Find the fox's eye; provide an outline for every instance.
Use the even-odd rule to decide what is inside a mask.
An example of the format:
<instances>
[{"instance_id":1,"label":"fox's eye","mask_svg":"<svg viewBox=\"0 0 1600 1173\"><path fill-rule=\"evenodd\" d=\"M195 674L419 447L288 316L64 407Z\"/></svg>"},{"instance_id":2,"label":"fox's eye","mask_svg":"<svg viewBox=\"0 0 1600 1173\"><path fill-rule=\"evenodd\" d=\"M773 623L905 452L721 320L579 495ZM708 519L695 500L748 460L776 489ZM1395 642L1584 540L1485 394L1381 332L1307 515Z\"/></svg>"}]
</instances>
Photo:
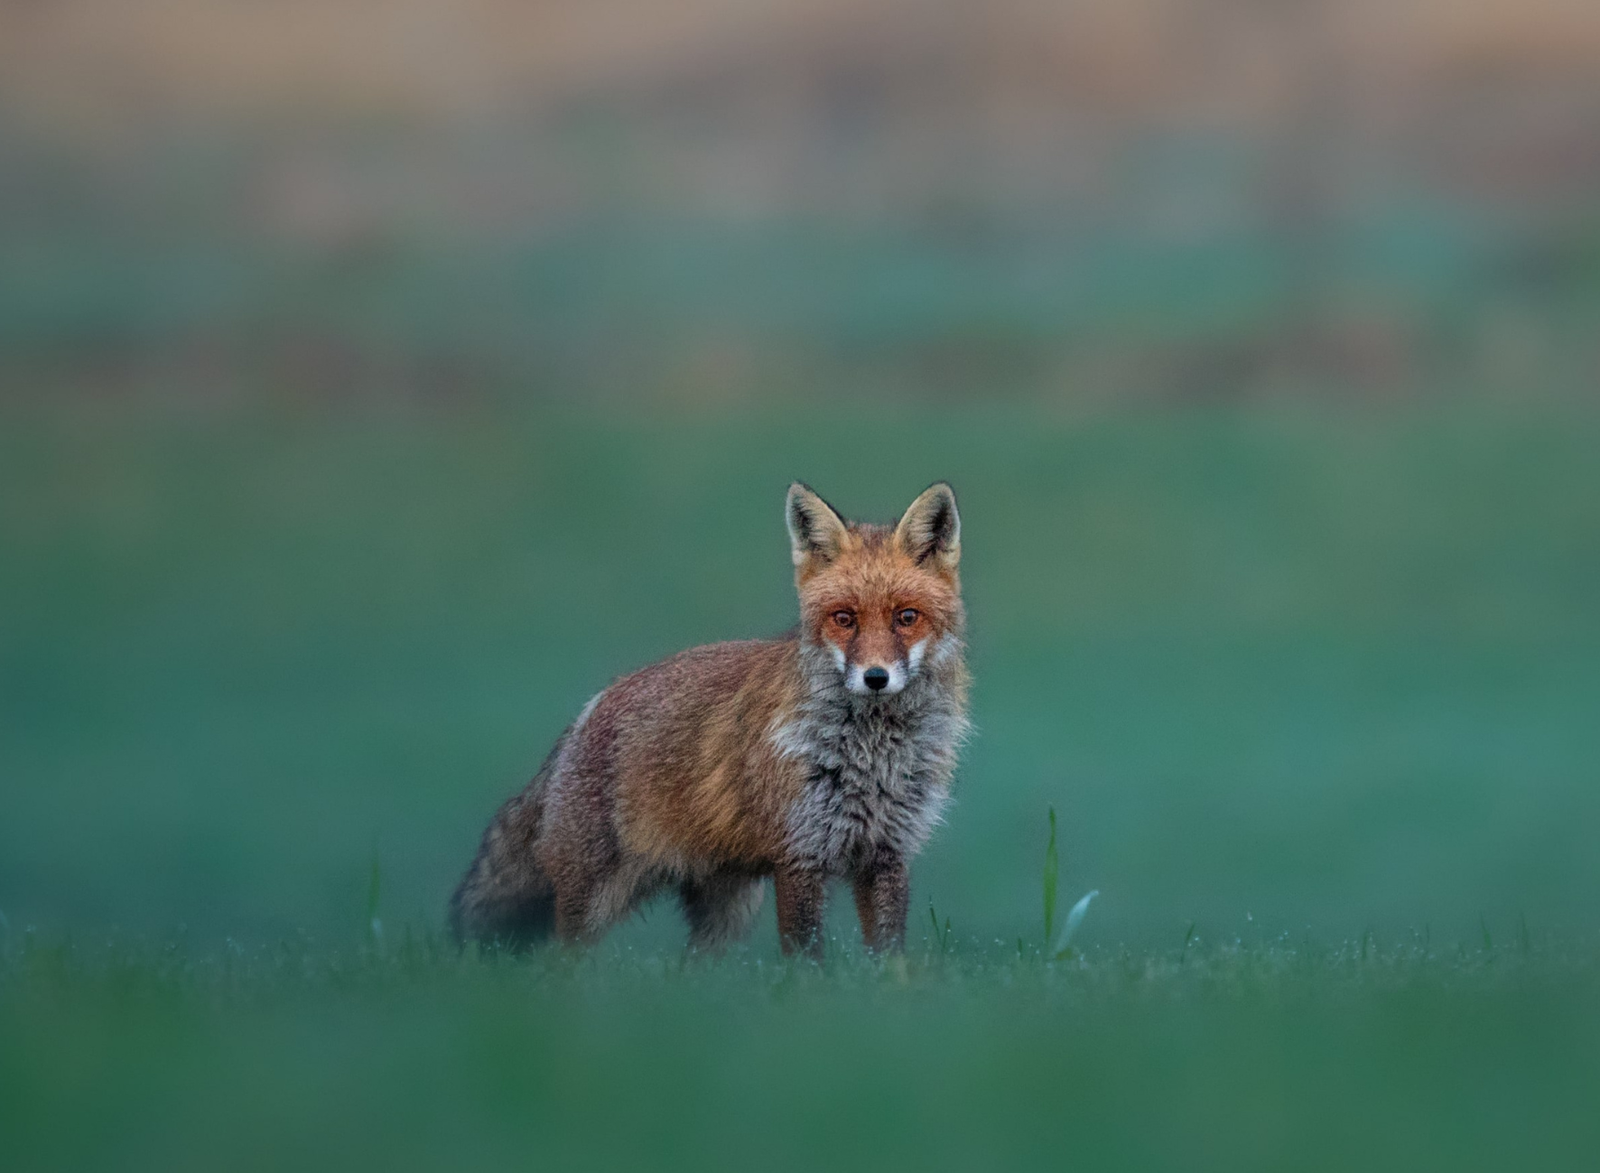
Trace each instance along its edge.
<instances>
[{"instance_id":1,"label":"fox's eye","mask_svg":"<svg viewBox=\"0 0 1600 1173\"><path fill-rule=\"evenodd\" d=\"M852 612L845 610L835 611L832 617L834 622L841 628L849 628L854 626L855 618Z\"/></svg>"},{"instance_id":2,"label":"fox's eye","mask_svg":"<svg viewBox=\"0 0 1600 1173\"><path fill-rule=\"evenodd\" d=\"M897 620L901 626L908 627L914 625L919 617L919 613L914 609L908 608L900 611L897 616Z\"/></svg>"}]
</instances>

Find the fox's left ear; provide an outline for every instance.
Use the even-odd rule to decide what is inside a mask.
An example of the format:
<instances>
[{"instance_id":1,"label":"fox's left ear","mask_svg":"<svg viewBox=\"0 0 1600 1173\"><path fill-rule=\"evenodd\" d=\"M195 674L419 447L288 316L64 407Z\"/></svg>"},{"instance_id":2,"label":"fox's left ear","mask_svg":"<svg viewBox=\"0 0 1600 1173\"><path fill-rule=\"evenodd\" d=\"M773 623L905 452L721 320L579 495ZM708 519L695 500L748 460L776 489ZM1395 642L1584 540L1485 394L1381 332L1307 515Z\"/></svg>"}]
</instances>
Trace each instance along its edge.
<instances>
[{"instance_id":1,"label":"fox's left ear","mask_svg":"<svg viewBox=\"0 0 1600 1173\"><path fill-rule=\"evenodd\" d=\"M909 507L896 527L895 538L901 549L919 563L932 561L939 568L954 571L960 559L960 520L954 491L947 483L939 482L924 491Z\"/></svg>"}]
</instances>

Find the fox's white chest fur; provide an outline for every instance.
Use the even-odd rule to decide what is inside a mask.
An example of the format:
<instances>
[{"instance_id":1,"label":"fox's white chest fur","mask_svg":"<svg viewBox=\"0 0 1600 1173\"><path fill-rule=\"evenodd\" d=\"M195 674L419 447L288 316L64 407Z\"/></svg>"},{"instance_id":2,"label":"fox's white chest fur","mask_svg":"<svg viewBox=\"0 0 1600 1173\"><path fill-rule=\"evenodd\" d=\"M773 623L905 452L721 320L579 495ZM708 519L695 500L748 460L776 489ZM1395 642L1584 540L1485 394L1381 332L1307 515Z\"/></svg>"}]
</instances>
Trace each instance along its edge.
<instances>
[{"instance_id":1,"label":"fox's white chest fur","mask_svg":"<svg viewBox=\"0 0 1600 1173\"><path fill-rule=\"evenodd\" d=\"M773 741L782 753L798 760L807 772L804 795L790 810L787 844L795 857L834 875L850 872L882 847L909 859L917 853L943 818L959 748L969 726L956 693L938 674L918 678L896 696L857 697L822 675L798 713L773 733Z\"/></svg>"}]
</instances>

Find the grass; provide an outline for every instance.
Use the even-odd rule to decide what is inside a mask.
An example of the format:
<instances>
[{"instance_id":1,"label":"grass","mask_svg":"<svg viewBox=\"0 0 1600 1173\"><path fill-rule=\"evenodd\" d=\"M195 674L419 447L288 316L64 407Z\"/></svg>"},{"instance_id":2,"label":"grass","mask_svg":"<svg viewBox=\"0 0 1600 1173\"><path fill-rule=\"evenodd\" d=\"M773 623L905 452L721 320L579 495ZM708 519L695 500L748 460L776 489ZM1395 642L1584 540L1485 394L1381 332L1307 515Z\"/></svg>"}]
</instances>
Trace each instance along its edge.
<instances>
[{"instance_id":1,"label":"grass","mask_svg":"<svg viewBox=\"0 0 1600 1173\"><path fill-rule=\"evenodd\" d=\"M929 904L929 929L903 958L873 958L851 936L832 940L822 965L746 946L719 958L608 941L588 951L552 947L522 955L455 947L431 931L383 932L380 865L371 866L363 940L339 945L299 937L270 946L44 942L36 931L7 932L0 954L0 1090L13 1168L600 1168L1024 1168L1069 1158L1096 1169L1578 1168L1600 1140L1600 941L1531 935L1522 918L1514 948L1498 947L1480 917L1481 943L1436 947L1429 930L1392 942L1249 937L1202 943L1192 922L1175 948L1069 947L1090 903L1080 899L1058 932L1053 918L1061 869L1053 808L1041 871L1045 934L1014 947L962 936Z\"/></svg>"},{"instance_id":2,"label":"grass","mask_svg":"<svg viewBox=\"0 0 1600 1173\"><path fill-rule=\"evenodd\" d=\"M302 942L196 954L181 946L48 947L26 939L0 966L0 1093L13 1168L551 1167L1020 1167L1067 1160L1094 1168L1579 1168L1600 1136L1592 1108L1600 1083L1600 1000L1594 944L1552 943L1529 950L1432 949L1420 942L1324 947L1286 940L1139 951L1094 947L1062 963L972 942L919 942L902 969L842 950L822 969L748 950L717 961L608 945L584 955L461 956L420 934L386 947L331 948Z\"/></svg>"},{"instance_id":3,"label":"grass","mask_svg":"<svg viewBox=\"0 0 1600 1173\"><path fill-rule=\"evenodd\" d=\"M1025 406L896 410L892 444L838 400L808 411L627 419L481 406L440 413L7 405L0 447L0 1136L12 1168L991 1167L1070 1163L1088 1168L1573 1168L1600 1149L1600 943L1595 942L1600 684L1594 413L1421 403L1358 412L1278 405L1073 416ZM692 643L782 630L793 609L779 501L798 474L855 515L890 515L937 475L961 491L977 725L950 820L914 867L914 941L903 971L862 958L840 900L826 968L780 964L769 913L747 949L720 961L683 957L681 925L665 908L580 956L458 958L429 934L488 814L528 773L584 700L614 674ZM1099 890L1071 937L1074 899Z\"/></svg>"}]
</instances>

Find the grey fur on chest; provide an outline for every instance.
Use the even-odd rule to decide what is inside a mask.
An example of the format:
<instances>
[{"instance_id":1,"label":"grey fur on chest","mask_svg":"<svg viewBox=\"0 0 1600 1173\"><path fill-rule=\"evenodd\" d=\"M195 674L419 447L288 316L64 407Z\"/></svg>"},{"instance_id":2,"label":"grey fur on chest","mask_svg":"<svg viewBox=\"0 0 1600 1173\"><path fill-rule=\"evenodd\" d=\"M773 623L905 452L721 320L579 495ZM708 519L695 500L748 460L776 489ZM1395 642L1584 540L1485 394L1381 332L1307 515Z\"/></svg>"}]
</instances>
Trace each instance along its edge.
<instances>
[{"instance_id":1,"label":"grey fur on chest","mask_svg":"<svg viewBox=\"0 0 1600 1173\"><path fill-rule=\"evenodd\" d=\"M919 851L943 817L959 745L966 728L965 716L953 705L942 703L937 695L918 695L910 690L886 702L854 702L847 696L817 696L802 715L774 735L781 749L804 762L808 775L802 799L790 810L788 844L795 857L836 874L850 873L883 848L909 859Z\"/></svg>"}]
</instances>

